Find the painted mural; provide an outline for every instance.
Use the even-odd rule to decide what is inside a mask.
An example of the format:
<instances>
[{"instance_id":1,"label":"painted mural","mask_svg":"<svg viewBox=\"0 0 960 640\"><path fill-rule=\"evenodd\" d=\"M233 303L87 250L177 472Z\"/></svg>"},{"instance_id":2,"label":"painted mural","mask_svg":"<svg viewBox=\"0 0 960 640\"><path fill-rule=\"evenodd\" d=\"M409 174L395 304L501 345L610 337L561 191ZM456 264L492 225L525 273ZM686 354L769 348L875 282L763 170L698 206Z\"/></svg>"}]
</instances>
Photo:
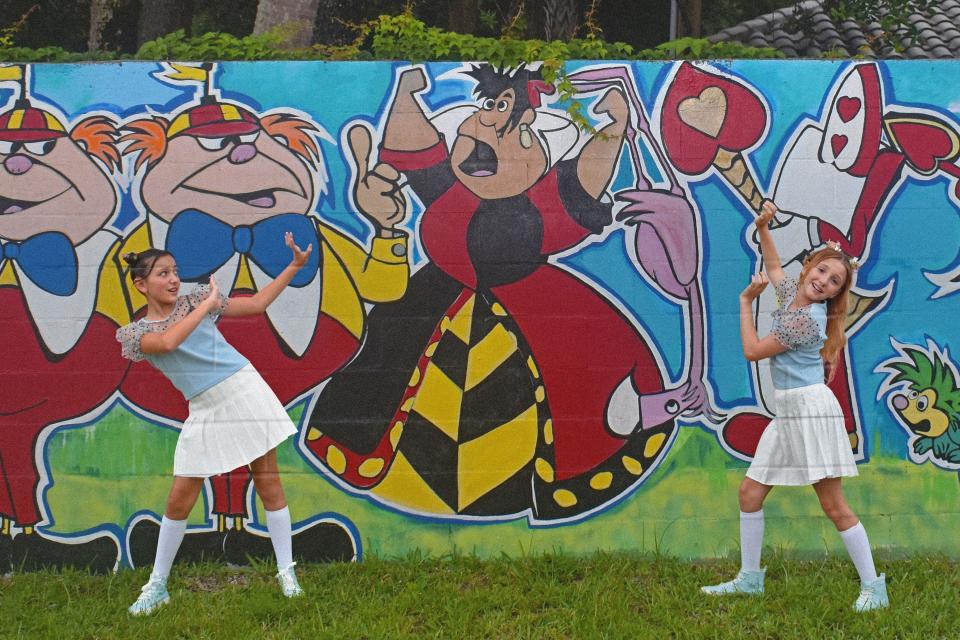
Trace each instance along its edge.
<instances>
[{"instance_id":1,"label":"painted mural","mask_svg":"<svg viewBox=\"0 0 960 640\"><path fill-rule=\"evenodd\" d=\"M521 554L539 550L653 549L690 557L718 556L735 549L736 487L774 408L768 368L749 366L740 353L736 295L762 262L751 221L766 198L781 208L771 228L789 273L798 272L804 255L831 240L862 262L846 327L850 341L832 383L862 475L847 489L881 546L960 555L960 547L933 532L960 523L956 508L960 462L960 376L955 359L960 272L960 66L949 62L728 62L570 63L566 70L592 127L580 128L536 64L503 69L484 63L148 63L0 66L0 572L70 565L104 571L150 563L185 401L149 364L122 361L114 331L144 312L145 301L123 272L118 255L156 245L174 254L187 290L214 277L233 296L251 296L286 264L281 235L290 230L299 246L315 245L310 261L263 317L223 319L221 332L254 364L287 407L300 432L278 451L294 521L294 552L300 560L318 562L425 553ZM177 561L213 558L240 564L272 552L247 468L208 479ZM813 553L822 519L812 494L771 505L769 514L791 522L770 543ZM768 329L774 301L762 295L755 310L758 329Z\"/></svg>"}]
</instances>

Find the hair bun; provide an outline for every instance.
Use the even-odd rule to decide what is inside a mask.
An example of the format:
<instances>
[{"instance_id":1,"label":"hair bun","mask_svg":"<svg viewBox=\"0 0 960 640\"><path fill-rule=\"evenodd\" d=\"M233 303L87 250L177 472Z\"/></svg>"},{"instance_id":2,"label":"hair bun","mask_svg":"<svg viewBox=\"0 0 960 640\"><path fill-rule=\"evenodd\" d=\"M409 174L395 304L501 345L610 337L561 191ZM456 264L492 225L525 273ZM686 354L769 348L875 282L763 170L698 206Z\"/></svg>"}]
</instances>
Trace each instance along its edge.
<instances>
[{"instance_id":1,"label":"hair bun","mask_svg":"<svg viewBox=\"0 0 960 640\"><path fill-rule=\"evenodd\" d=\"M123 260L129 265L131 266L135 265L138 261L139 257L138 253L134 252L130 252L122 255Z\"/></svg>"}]
</instances>

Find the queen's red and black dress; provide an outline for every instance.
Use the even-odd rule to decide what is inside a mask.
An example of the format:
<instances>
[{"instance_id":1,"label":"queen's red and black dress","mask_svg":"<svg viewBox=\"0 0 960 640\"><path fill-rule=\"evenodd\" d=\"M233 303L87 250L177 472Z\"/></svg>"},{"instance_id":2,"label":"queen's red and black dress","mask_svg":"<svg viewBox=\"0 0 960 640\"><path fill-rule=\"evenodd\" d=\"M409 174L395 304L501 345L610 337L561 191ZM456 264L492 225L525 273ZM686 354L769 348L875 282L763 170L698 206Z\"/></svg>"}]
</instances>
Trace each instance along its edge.
<instances>
[{"instance_id":1,"label":"queen's red and black dress","mask_svg":"<svg viewBox=\"0 0 960 640\"><path fill-rule=\"evenodd\" d=\"M413 275L403 299L377 306L370 312L367 336L358 356L324 386L310 417L311 450L323 452L321 462L349 486L367 490L400 509L433 516L486 517L529 513L533 521L553 521L578 516L610 502L639 480L659 457L674 428L673 421L623 438L609 430L604 416L613 390L629 376L638 394L661 391L664 387L657 361L636 329L610 302L565 269L548 262L549 256L573 247L611 222L612 206L588 195L578 180L576 159L559 162L526 192L510 198L482 200L456 179L444 141L417 153L381 149L380 160L403 172L424 208L418 233L429 261Z\"/></svg>"}]
</instances>

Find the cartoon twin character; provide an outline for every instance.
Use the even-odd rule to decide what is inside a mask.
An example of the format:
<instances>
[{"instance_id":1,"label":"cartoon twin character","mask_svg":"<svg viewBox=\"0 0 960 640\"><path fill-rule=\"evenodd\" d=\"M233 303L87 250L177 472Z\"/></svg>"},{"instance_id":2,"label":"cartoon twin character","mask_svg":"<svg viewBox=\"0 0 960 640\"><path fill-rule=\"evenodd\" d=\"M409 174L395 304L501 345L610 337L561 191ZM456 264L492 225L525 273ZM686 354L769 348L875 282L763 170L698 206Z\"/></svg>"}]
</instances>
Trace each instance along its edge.
<instances>
[{"instance_id":1,"label":"cartoon twin character","mask_svg":"<svg viewBox=\"0 0 960 640\"><path fill-rule=\"evenodd\" d=\"M7 370L0 395L0 574L12 566L28 570L48 566L87 566L100 571L112 571L119 557L118 541L110 534L96 532L74 535L68 540L43 529L53 524L53 515L44 512L37 497L44 470L40 468L44 443L54 425L82 416L105 402L119 386L126 367L117 352L113 335L124 316L122 299L110 296L120 278L117 261L120 238L107 228L119 209L115 178L120 167L116 122L107 115L92 114L70 123L53 108L29 96L26 66L0 67L0 81L16 81L18 89L0 113L0 327L0 347Z\"/></svg>"},{"instance_id":2,"label":"cartoon twin character","mask_svg":"<svg viewBox=\"0 0 960 640\"><path fill-rule=\"evenodd\" d=\"M0 114L0 304L5 352L23 373L7 378L0 420L4 432L0 446L0 569L73 565L111 571L122 554L114 535L95 532L59 538L37 527L53 524L37 498L44 471L38 467L45 438L56 425L96 410L119 389L138 413L174 424L186 417L186 405L161 375L139 364L129 368L118 356L113 335L117 327L143 312L143 299L123 276L117 255L157 245L176 255L186 287L214 276L236 295L253 294L284 262L282 234L289 229L302 246L314 244L311 268L303 270L265 319L223 321L224 334L244 334L237 342L286 404L295 400L353 357L365 332L365 304L400 297L409 276L406 235L391 230L403 217L368 216L377 233L368 250L311 214L327 177L317 142L323 130L300 114L284 110L257 116L243 105L219 100L212 88L212 66L170 65L163 79L203 84L202 96L169 116L133 117L122 125L109 116L91 115L68 129L52 107L38 106L28 97L25 68L4 67L0 80L19 81L19 93ZM212 512L218 516L215 531L191 533L182 559L225 553L235 562L270 551L269 539L248 528L249 472L239 469L212 479ZM331 520L301 525L294 545L299 556L314 560L349 559L358 553L358 542L344 524ZM145 221L121 237L109 228L117 212L121 153L133 167L137 200L147 212ZM127 541L130 560L136 565L151 557L156 534L151 517L131 521ZM227 536L227 517L234 517L234 527Z\"/></svg>"},{"instance_id":3,"label":"cartoon twin character","mask_svg":"<svg viewBox=\"0 0 960 640\"><path fill-rule=\"evenodd\" d=\"M168 117L153 116L125 123L124 154L135 159L137 193L147 214L145 223L131 232L124 248L163 247L175 256L185 288L208 282L211 275L232 295L251 295L274 278L289 262L282 236L289 230L300 247L314 246L310 261L268 310L266 316L221 320L220 329L259 370L283 403L291 403L353 358L365 333L365 304L395 299L403 294L409 274L406 234L392 230L403 217L389 219L373 211L367 217L377 231L368 249L313 215L318 194L327 188L324 160L317 143L326 134L305 116L286 109L258 115L242 104L221 100L212 88L212 65L200 67L172 64L162 79L203 86L203 94ZM212 511L217 517L216 531L191 531L184 543L184 557L223 550L232 561L243 562L245 554L270 553L269 538L247 530L250 476L245 468L212 478ZM186 403L157 371L143 363L134 363L121 388L122 395L149 414L180 423L187 415ZM320 522L297 532L294 543L300 557L317 560L354 557L357 543L339 522ZM136 565L150 560L158 528L152 518L137 521L130 534L131 561ZM134 316L142 312L144 300L130 287ZM227 531L227 517L234 518L234 529ZM159 387L168 388L169 393L156 393Z\"/></svg>"}]
</instances>

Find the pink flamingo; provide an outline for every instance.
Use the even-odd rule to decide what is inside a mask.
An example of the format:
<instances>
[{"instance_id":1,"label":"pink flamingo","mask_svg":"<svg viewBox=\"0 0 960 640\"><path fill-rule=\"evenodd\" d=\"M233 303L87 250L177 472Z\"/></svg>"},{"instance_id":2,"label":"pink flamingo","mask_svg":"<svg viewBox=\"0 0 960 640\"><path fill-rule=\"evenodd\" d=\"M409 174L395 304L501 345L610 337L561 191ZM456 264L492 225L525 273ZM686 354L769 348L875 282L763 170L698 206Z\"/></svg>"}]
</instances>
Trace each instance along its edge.
<instances>
[{"instance_id":1,"label":"pink flamingo","mask_svg":"<svg viewBox=\"0 0 960 640\"><path fill-rule=\"evenodd\" d=\"M703 297L699 278L700 250L696 215L690 201L655 138L629 72L625 67L581 70L568 75L571 82L583 93L601 91L615 86L623 90L633 108L637 123L629 123L625 133L636 176L634 187L614 194L618 200L628 203L617 215L617 220L635 229L633 248L637 263L650 281L677 301L687 301L691 351L683 382L662 392L640 396L641 429L653 427L679 415L686 417L702 416L716 423L723 418L713 407L705 378L705 319ZM645 176L638 144L638 134L643 136L671 185L667 190L651 189L651 181Z\"/></svg>"}]
</instances>

